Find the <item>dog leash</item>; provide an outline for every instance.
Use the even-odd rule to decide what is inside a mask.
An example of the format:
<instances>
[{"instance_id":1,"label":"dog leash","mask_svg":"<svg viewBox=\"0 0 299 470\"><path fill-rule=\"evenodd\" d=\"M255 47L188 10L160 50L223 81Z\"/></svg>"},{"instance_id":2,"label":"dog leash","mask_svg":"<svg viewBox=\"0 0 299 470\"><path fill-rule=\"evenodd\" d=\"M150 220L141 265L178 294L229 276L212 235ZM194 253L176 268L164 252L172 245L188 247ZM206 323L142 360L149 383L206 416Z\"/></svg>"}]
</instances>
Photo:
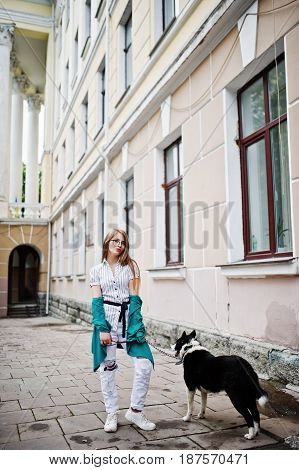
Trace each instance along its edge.
<instances>
[{"instance_id":1,"label":"dog leash","mask_svg":"<svg viewBox=\"0 0 299 470\"><path fill-rule=\"evenodd\" d=\"M173 354L168 353L161 348L149 341L147 341L148 344L161 353L161 354L170 358L174 361L175 361L175 365L180 365L183 363L182 359L178 360L175 358ZM107 345L107 346L111 346L117 344L123 344L128 342L126 341L116 341L118 342L112 341L112 343Z\"/></svg>"}]
</instances>

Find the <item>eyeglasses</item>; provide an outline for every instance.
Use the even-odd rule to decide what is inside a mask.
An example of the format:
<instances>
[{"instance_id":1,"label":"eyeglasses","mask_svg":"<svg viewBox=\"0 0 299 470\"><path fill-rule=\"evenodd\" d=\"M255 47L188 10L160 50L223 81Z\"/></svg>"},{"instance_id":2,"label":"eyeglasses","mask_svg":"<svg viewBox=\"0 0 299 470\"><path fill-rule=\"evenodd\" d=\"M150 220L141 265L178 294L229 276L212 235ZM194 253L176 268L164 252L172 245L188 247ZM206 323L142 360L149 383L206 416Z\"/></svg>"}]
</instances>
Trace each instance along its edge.
<instances>
[{"instance_id":1,"label":"eyeglasses","mask_svg":"<svg viewBox=\"0 0 299 470\"><path fill-rule=\"evenodd\" d=\"M122 241L118 239L112 239L111 241L113 242L114 246L118 246L120 243L122 247L125 247L126 246L126 242L124 241Z\"/></svg>"}]
</instances>

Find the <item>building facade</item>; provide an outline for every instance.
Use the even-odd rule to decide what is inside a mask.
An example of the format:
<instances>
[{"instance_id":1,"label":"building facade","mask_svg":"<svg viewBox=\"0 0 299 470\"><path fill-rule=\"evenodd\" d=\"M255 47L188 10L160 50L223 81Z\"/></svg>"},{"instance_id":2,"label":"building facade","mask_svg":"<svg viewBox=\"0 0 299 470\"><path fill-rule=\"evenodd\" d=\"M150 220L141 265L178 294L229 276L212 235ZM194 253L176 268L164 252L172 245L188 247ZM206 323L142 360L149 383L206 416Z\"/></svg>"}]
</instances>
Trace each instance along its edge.
<instances>
[{"instance_id":1,"label":"building facade","mask_svg":"<svg viewBox=\"0 0 299 470\"><path fill-rule=\"evenodd\" d=\"M299 161L296 130L299 123L298 49L299 33L299 5L289 0L168 0L68 0L43 7L51 9L51 26L47 33L47 61L45 69L45 132L42 165L42 214L48 209L50 267L47 312L79 322L90 322L89 269L101 261L102 238L113 226L128 230L132 254L142 270L141 294L148 333L166 344L182 329L196 329L203 343L217 351L238 352L246 357L267 375L299 384ZM18 7L27 2L8 2Z\"/></svg>"}]
</instances>

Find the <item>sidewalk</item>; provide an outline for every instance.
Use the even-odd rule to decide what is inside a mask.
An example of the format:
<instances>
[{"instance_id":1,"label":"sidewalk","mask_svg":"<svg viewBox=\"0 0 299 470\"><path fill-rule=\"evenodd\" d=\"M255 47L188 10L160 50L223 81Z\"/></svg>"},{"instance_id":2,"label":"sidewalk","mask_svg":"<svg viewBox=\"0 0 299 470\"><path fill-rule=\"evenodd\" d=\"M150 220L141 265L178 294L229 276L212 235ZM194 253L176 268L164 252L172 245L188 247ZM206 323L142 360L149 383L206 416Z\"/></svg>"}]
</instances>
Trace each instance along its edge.
<instances>
[{"instance_id":1,"label":"sidewalk","mask_svg":"<svg viewBox=\"0 0 299 470\"><path fill-rule=\"evenodd\" d=\"M119 418L120 425L116 434L106 434L103 429L105 417L98 374L92 372L91 329L67 323L52 317L35 318L0 318L0 449L155 449L159 450L176 449L224 449L239 450L267 448L274 449L287 449L284 438L299 434L298 415L296 411L299 407L299 393L288 394L278 389L274 390L287 406L288 411L278 414L269 406L261 417L262 432L256 439L249 441L242 438L247 430L243 419L232 406L225 394L211 395L208 400L207 418L203 420L195 419L199 408L200 396L196 396L195 414L191 422L185 423L181 418L186 412L186 398L182 366L177 366L168 358L154 352L156 365L152 378L145 411L147 416L156 422L157 430L150 432L142 431L125 421L124 415L129 403L133 372L131 360L123 351L118 350L119 366L118 376L120 413Z\"/></svg>"}]
</instances>

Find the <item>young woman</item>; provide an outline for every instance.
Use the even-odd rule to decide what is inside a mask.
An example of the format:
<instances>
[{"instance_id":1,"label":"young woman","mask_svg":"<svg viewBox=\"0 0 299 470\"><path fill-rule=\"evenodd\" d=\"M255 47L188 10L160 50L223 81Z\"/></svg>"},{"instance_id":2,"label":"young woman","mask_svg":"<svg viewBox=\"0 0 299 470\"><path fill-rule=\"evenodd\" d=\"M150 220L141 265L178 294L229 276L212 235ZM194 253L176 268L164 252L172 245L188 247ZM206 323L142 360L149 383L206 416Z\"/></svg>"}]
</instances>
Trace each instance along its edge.
<instances>
[{"instance_id":1,"label":"young woman","mask_svg":"<svg viewBox=\"0 0 299 470\"><path fill-rule=\"evenodd\" d=\"M145 338L145 330L142 319L141 312L142 300L138 294L140 283L140 272L136 262L131 259L129 253L129 243L127 233L120 229L114 229L107 234L103 243L102 262L91 269L90 274L90 285L92 289L92 301L93 329L92 346L94 371L99 370L102 392L107 413L107 417L104 428L105 432L115 432L117 428L118 397L116 383L116 372L117 368L116 355L117 342L121 344L134 361L134 377L130 408L125 415L128 420L144 430L154 430L157 426L148 420L143 413L144 406L154 362L152 354Z\"/></svg>"}]
</instances>

